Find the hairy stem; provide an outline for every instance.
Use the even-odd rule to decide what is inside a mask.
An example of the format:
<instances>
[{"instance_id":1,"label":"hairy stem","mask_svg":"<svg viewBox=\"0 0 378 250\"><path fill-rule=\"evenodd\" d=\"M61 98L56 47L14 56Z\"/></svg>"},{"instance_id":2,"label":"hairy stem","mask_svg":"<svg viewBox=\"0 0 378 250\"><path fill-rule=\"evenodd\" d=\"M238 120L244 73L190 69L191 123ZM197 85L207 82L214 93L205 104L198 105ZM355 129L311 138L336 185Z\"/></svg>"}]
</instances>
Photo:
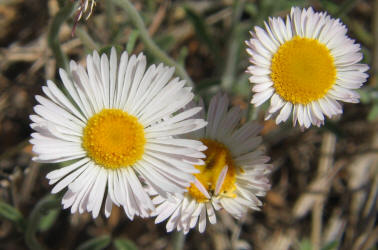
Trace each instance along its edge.
<instances>
[{"instance_id":1,"label":"hairy stem","mask_svg":"<svg viewBox=\"0 0 378 250\"><path fill-rule=\"evenodd\" d=\"M143 42L148 50L156 57L160 59L164 63L168 65L175 67L177 75L186 80L187 84L193 88L193 82L183 67L176 62L157 46L150 36L141 17L138 12L133 5L129 0L114 0L114 2L124 10L126 11L127 15L130 19L134 26L138 29L140 37Z\"/></svg>"},{"instance_id":2,"label":"hairy stem","mask_svg":"<svg viewBox=\"0 0 378 250\"><path fill-rule=\"evenodd\" d=\"M57 66L66 70L67 72L68 68L68 60L61 48L59 40L59 32L61 27L66 20L71 17L77 5L71 1L67 1L66 5L62 8L59 11L53 19L48 34L48 44L53 53L57 63Z\"/></svg>"}]
</instances>

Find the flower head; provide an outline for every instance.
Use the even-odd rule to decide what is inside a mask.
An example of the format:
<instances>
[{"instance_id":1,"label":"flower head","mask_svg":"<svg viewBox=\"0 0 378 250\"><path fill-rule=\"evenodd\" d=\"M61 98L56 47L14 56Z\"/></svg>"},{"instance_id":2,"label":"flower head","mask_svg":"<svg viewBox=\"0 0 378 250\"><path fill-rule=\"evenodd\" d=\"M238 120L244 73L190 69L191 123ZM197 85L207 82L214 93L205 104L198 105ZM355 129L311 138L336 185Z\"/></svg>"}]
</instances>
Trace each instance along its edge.
<instances>
[{"instance_id":1,"label":"flower head","mask_svg":"<svg viewBox=\"0 0 378 250\"><path fill-rule=\"evenodd\" d=\"M228 96L219 94L211 99L207 115L208 127L190 133L187 137L200 140L208 147L204 152L206 156L204 164L198 164L194 167L199 170L187 193L181 194L173 194L167 198L158 195L152 200L157 206L155 214L157 215L156 223L169 219L166 225L167 231L177 230L186 233L198 223L200 232L205 231L207 216L211 224L216 222L215 210L223 208L236 219L240 219L250 208L258 210L262 203L257 197L265 195L270 186L267 176L271 171L271 165L265 164L269 160L258 147L261 142L261 137L257 136L262 127L253 122L248 122L239 128L241 116L239 107L234 107L228 110ZM205 117L203 112L200 117Z\"/></svg>"},{"instance_id":2,"label":"flower head","mask_svg":"<svg viewBox=\"0 0 378 250\"><path fill-rule=\"evenodd\" d=\"M88 13L87 14L85 18L87 21L91 15L93 11L93 9L96 3L96 0L80 0L80 4L77 10L77 16L75 21L77 22L78 21L81 19L84 13Z\"/></svg>"},{"instance_id":3,"label":"flower head","mask_svg":"<svg viewBox=\"0 0 378 250\"><path fill-rule=\"evenodd\" d=\"M128 217L133 220L134 215L145 217L155 208L140 179L157 190L163 195L167 192L184 192L194 179L192 173L197 172L193 165L202 163L204 146L198 141L186 139L177 139L176 136L196 130L206 125L204 120L190 118L202 109L197 106L184 112L178 112L193 99L193 94L190 88L184 86L185 82L175 78L171 80L174 70L163 65L146 67L146 59L143 54L129 56L125 51L121 56L119 65L114 47L109 59L104 53L100 58L97 52L87 56L87 70L71 60L70 69L72 80L62 68L60 74L66 93L61 90L50 80L42 89L46 96L35 96L39 104L34 107L35 115L29 116L33 122L31 126L36 132L32 134L33 150L36 154L35 161L51 163L68 162L66 166L50 172L47 176L51 184L56 184L51 192L56 193L68 187L62 201L64 208L71 207L71 212L92 212L93 217L97 217L103 201L105 201L105 215L109 217L113 203L123 207Z\"/></svg>"},{"instance_id":4,"label":"flower head","mask_svg":"<svg viewBox=\"0 0 378 250\"><path fill-rule=\"evenodd\" d=\"M80 0L80 2L79 6L76 11L74 23L72 31L72 35L74 34L76 27L78 23L81 19L84 13L87 13L85 19L86 20L88 20L92 14L94 6L96 5L96 0Z\"/></svg>"},{"instance_id":5,"label":"flower head","mask_svg":"<svg viewBox=\"0 0 378 250\"><path fill-rule=\"evenodd\" d=\"M301 10L297 7L293 7L290 14L286 18L286 22L280 18L269 18L269 24L265 23L265 30L259 27L255 27L255 31L251 32L252 38L246 42L248 46L247 51L251 57L249 61L253 64L246 71L252 75L249 79L254 85L252 91L255 92L251 102L257 107L270 98L270 105L266 119L275 116L277 124L286 121L292 112L294 125L298 122L300 127L308 128L312 125L320 126L324 124L324 116L331 117L342 113L342 108L338 101L354 103L359 102L359 94L352 90L361 87L368 77L366 73L368 66L360 63L362 56L360 45L346 35L347 29L339 20L332 18L324 12L314 12L312 8Z\"/></svg>"}]
</instances>

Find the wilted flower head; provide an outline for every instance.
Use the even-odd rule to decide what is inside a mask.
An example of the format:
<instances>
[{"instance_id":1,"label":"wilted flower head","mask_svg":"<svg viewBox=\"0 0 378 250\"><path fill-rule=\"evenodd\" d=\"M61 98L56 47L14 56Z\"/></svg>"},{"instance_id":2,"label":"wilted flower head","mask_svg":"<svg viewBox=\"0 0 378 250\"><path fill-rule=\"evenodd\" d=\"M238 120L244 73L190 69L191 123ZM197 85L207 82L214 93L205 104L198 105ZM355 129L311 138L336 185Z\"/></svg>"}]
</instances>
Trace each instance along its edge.
<instances>
[{"instance_id":1,"label":"wilted flower head","mask_svg":"<svg viewBox=\"0 0 378 250\"><path fill-rule=\"evenodd\" d=\"M189 188L187 193L181 194L172 194L165 197L158 195L152 200L157 206L155 214L157 223L169 219L166 225L167 231L177 230L186 233L198 223L200 232L205 231L207 216L211 224L216 222L215 210L224 209L238 220L250 209L258 210L262 203L258 198L265 195L270 186L267 176L271 171L272 166L265 163L270 160L259 147L262 140L258 135L262 127L253 122L248 122L239 128L241 116L239 107L234 107L228 110L229 102L227 96L218 94L211 100L207 114L208 127L187 134L188 138L200 140L208 147L204 152L206 156L204 164L196 164L196 168L199 172L195 174L195 179ZM200 117L205 119L205 114L201 113Z\"/></svg>"},{"instance_id":2,"label":"wilted flower head","mask_svg":"<svg viewBox=\"0 0 378 250\"><path fill-rule=\"evenodd\" d=\"M77 24L81 19L84 13L86 13L86 15L85 19L88 20L92 14L94 6L95 6L96 2L96 0L79 0L80 2L79 6L76 12L74 21L74 25L72 31L72 35L75 31L75 29Z\"/></svg>"}]
</instances>

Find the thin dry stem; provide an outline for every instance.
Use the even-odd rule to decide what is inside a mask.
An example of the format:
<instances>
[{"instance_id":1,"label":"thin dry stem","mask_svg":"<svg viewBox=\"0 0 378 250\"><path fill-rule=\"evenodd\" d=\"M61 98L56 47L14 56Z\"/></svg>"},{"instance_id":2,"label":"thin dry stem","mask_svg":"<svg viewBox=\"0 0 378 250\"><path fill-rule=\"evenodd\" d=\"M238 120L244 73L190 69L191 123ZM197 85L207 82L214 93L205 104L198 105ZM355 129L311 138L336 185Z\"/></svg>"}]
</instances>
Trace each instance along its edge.
<instances>
[{"instance_id":1,"label":"thin dry stem","mask_svg":"<svg viewBox=\"0 0 378 250\"><path fill-rule=\"evenodd\" d=\"M329 132L325 132L323 135L322 142L321 153L318 166L318 172L317 174L318 178L324 178L330 171L332 167L333 163L333 156L335 151L336 141L336 137L333 133ZM324 201L326 197L326 193L324 194L318 194L313 208L312 215L312 224L311 239L313 250L320 250L322 246L322 219L323 215Z\"/></svg>"}]
</instances>

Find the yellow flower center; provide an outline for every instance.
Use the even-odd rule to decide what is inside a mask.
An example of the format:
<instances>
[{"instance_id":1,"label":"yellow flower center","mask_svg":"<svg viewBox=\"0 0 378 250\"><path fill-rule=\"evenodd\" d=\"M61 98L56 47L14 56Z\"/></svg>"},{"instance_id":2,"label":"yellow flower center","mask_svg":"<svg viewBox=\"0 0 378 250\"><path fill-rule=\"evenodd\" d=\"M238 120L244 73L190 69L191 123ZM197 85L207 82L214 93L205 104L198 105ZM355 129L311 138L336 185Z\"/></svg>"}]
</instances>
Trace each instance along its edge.
<instances>
[{"instance_id":1,"label":"yellow flower center","mask_svg":"<svg viewBox=\"0 0 378 250\"><path fill-rule=\"evenodd\" d=\"M335 82L336 78L336 68L334 64L334 60L328 48L323 44L319 43L316 39L304 38L298 36L283 44L279 48L272 58L271 71L271 78L273 81L276 92L286 101L295 104L306 104L324 97Z\"/></svg>"},{"instance_id":2,"label":"yellow flower center","mask_svg":"<svg viewBox=\"0 0 378 250\"><path fill-rule=\"evenodd\" d=\"M102 111L96 114L89 119L83 133L82 145L92 160L98 164L106 168L113 169L129 166L140 160L144 152L144 146L146 142L144 134L144 127L139 123L137 118L119 109L103 109Z\"/></svg>"},{"instance_id":3,"label":"yellow flower center","mask_svg":"<svg viewBox=\"0 0 378 250\"><path fill-rule=\"evenodd\" d=\"M206 156L205 165L198 165L194 166L201 172L194 175L198 180L206 189L210 195L218 195L226 196L231 198L235 198L236 196L234 192L236 188L235 184L237 168L234 163L231 155L229 151L225 145L214 140L206 139L201 139L202 142L209 148L204 152ZM207 202L208 200L204 194L193 184L188 188L188 193L199 202ZM226 175L219 190L218 194L215 194L216 186L219 179L220 174L226 165L228 166L228 170Z\"/></svg>"}]
</instances>

